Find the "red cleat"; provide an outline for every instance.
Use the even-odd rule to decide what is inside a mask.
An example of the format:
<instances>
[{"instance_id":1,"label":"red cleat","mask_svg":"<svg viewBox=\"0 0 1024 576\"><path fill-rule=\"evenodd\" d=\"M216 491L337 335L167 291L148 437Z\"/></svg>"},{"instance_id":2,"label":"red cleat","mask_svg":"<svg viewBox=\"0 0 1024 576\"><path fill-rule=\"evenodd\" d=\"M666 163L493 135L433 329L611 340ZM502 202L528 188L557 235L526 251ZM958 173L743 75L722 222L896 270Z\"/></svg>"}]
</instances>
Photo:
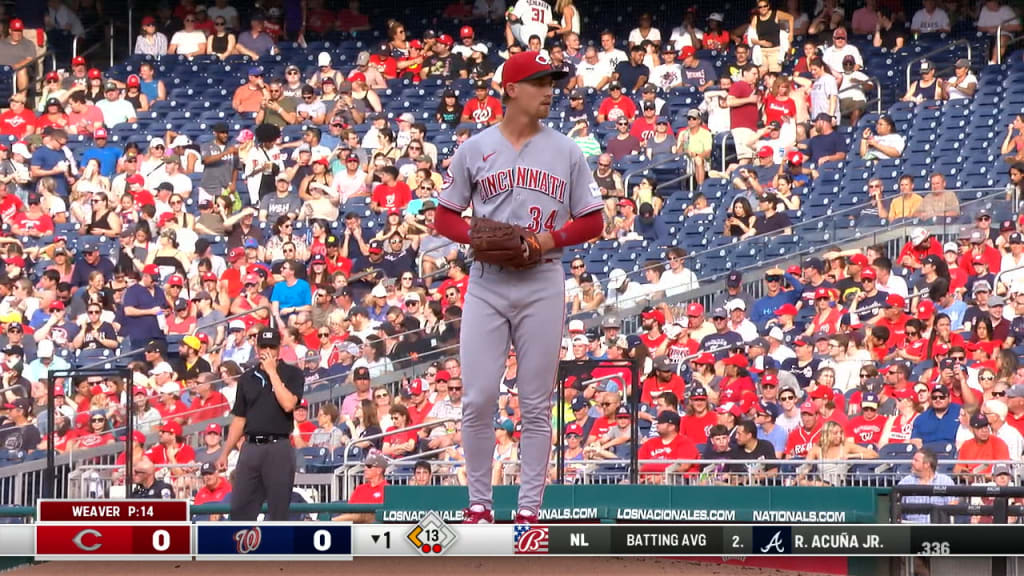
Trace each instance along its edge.
<instances>
[{"instance_id":1,"label":"red cleat","mask_svg":"<svg viewBox=\"0 0 1024 576\"><path fill-rule=\"evenodd\" d=\"M493 511L486 509L479 511L472 510L470 507L463 510L463 519L462 523L467 524L493 524L494 520Z\"/></svg>"},{"instance_id":2,"label":"red cleat","mask_svg":"<svg viewBox=\"0 0 1024 576\"><path fill-rule=\"evenodd\" d=\"M535 524L539 523L539 516L536 514L526 514L522 512L517 511L514 518L514 524L520 525L521 524Z\"/></svg>"}]
</instances>

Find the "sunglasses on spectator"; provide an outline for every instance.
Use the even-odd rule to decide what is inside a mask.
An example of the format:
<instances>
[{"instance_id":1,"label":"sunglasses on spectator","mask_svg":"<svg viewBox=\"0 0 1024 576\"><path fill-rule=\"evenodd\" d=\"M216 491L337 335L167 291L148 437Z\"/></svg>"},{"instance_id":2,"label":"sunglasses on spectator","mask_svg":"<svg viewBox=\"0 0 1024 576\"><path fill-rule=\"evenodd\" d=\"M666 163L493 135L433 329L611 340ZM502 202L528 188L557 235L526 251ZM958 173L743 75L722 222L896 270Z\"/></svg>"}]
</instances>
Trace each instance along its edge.
<instances>
[{"instance_id":1,"label":"sunglasses on spectator","mask_svg":"<svg viewBox=\"0 0 1024 576\"><path fill-rule=\"evenodd\" d=\"M983 376L978 378L980 379L978 380L991 381L995 379L994 376Z\"/></svg>"},{"instance_id":2,"label":"sunglasses on spectator","mask_svg":"<svg viewBox=\"0 0 1024 576\"><path fill-rule=\"evenodd\" d=\"M464 388L462 386L452 387L454 386L449 386L448 389L450 391L460 391Z\"/></svg>"},{"instance_id":3,"label":"sunglasses on spectator","mask_svg":"<svg viewBox=\"0 0 1024 576\"><path fill-rule=\"evenodd\" d=\"M96 315L101 314L101 310L97 310L93 309L95 310L89 310L88 313L89 314L91 315L96 314Z\"/></svg>"},{"instance_id":4,"label":"sunglasses on spectator","mask_svg":"<svg viewBox=\"0 0 1024 576\"><path fill-rule=\"evenodd\" d=\"M573 264L575 265L571 265L571 269L584 269L585 267L584 265L580 264Z\"/></svg>"},{"instance_id":5,"label":"sunglasses on spectator","mask_svg":"<svg viewBox=\"0 0 1024 576\"><path fill-rule=\"evenodd\" d=\"M194 23L195 21L196 20L191 18L187 18L183 20L185 21L183 22L188 23Z\"/></svg>"},{"instance_id":6,"label":"sunglasses on spectator","mask_svg":"<svg viewBox=\"0 0 1024 576\"><path fill-rule=\"evenodd\" d=\"M105 418L101 417L95 417L90 419L91 422L105 422Z\"/></svg>"},{"instance_id":7,"label":"sunglasses on spectator","mask_svg":"<svg viewBox=\"0 0 1024 576\"><path fill-rule=\"evenodd\" d=\"M385 392L386 393L379 393L374 395L375 398L385 398L389 397L389 394Z\"/></svg>"},{"instance_id":8,"label":"sunglasses on spectator","mask_svg":"<svg viewBox=\"0 0 1024 576\"><path fill-rule=\"evenodd\" d=\"M945 400L947 397L947 395L941 394L935 394L931 395L931 400Z\"/></svg>"},{"instance_id":9,"label":"sunglasses on spectator","mask_svg":"<svg viewBox=\"0 0 1024 576\"><path fill-rule=\"evenodd\" d=\"M995 397L1006 397L1007 393L1004 391L1000 392L992 392L992 396Z\"/></svg>"},{"instance_id":10,"label":"sunglasses on spectator","mask_svg":"<svg viewBox=\"0 0 1024 576\"><path fill-rule=\"evenodd\" d=\"M782 401L790 401L795 400L795 396L789 395L787 396L781 396L778 398Z\"/></svg>"},{"instance_id":11,"label":"sunglasses on spectator","mask_svg":"<svg viewBox=\"0 0 1024 576\"><path fill-rule=\"evenodd\" d=\"M765 279L767 283L768 282L779 282L783 279L781 275L766 275Z\"/></svg>"}]
</instances>

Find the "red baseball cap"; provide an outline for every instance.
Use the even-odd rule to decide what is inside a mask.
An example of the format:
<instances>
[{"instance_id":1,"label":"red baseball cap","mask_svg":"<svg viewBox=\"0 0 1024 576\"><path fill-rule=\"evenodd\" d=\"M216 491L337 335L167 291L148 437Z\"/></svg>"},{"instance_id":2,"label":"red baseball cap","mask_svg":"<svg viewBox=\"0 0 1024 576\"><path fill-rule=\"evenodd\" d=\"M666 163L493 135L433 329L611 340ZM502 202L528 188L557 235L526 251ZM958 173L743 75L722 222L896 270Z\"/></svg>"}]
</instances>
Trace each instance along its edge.
<instances>
[{"instance_id":1,"label":"red baseball cap","mask_svg":"<svg viewBox=\"0 0 1024 576\"><path fill-rule=\"evenodd\" d=\"M739 367L746 368L749 364L749 360L745 355L741 354L734 354L723 360L723 365L733 365Z\"/></svg>"},{"instance_id":2,"label":"red baseball cap","mask_svg":"<svg viewBox=\"0 0 1024 576\"><path fill-rule=\"evenodd\" d=\"M60 78L60 74L56 71L55 70L46 73L45 78L47 80L59 80Z\"/></svg>"},{"instance_id":3,"label":"red baseball cap","mask_svg":"<svg viewBox=\"0 0 1024 576\"><path fill-rule=\"evenodd\" d=\"M451 378L450 373L446 370L439 370L435 376L435 381L443 381L448 382Z\"/></svg>"},{"instance_id":4,"label":"red baseball cap","mask_svg":"<svg viewBox=\"0 0 1024 576\"><path fill-rule=\"evenodd\" d=\"M797 315L799 312L795 306L790 303L786 303L778 308L775 312L775 316L790 315Z\"/></svg>"},{"instance_id":5,"label":"red baseball cap","mask_svg":"<svg viewBox=\"0 0 1024 576\"><path fill-rule=\"evenodd\" d=\"M182 429L181 425L174 421L171 421L164 424L160 429L161 432L170 432L177 436L182 436Z\"/></svg>"},{"instance_id":6,"label":"red baseball cap","mask_svg":"<svg viewBox=\"0 0 1024 576\"><path fill-rule=\"evenodd\" d=\"M145 181L144 177L140 174L136 173L129 176L125 179L126 184L135 185L144 185Z\"/></svg>"},{"instance_id":7,"label":"red baseball cap","mask_svg":"<svg viewBox=\"0 0 1024 576\"><path fill-rule=\"evenodd\" d=\"M206 272L202 273L201 278L202 281L217 281L217 275L211 271Z\"/></svg>"},{"instance_id":8,"label":"red baseball cap","mask_svg":"<svg viewBox=\"0 0 1024 576\"><path fill-rule=\"evenodd\" d=\"M771 146L762 146L758 151L758 158L764 158L771 157L775 154Z\"/></svg>"},{"instance_id":9,"label":"red baseball cap","mask_svg":"<svg viewBox=\"0 0 1024 576\"><path fill-rule=\"evenodd\" d=\"M127 77L126 82L126 86L133 87L139 87L141 84L141 80L138 75L132 74Z\"/></svg>"},{"instance_id":10,"label":"red baseball cap","mask_svg":"<svg viewBox=\"0 0 1024 576\"><path fill-rule=\"evenodd\" d=\"M459 35L460 35L460 38L473 38L475 35L473 28L467 25L462 27L461 27Z\"/></svg>"},{"instance_id":11,"label":"red baseball cap","mask_svg":"<svg viewBox=\"0 0 1024 576\"><path fill-rule=\"evenodd\" d=\"M831 292L828 288L824 287L820 287L815 290L814 298L817 299L815 300L824 298L831 299Z\"/></svg>"},{"instance_id":12,"label":"red baseball cap","mask_svg":"<svg viewBox=\"0 0 1024 576\"><path fill-rule=\"evenodd\" d=\"M898 389L892 392L891 396L897 400L908 399L912 399L912 400L917 398L917 393L913 389L909 388L902 389Z\"/></svg>"},{"instance_id":13,"label":"red baseball cap","mask_svg":"<svg viewBox=\"0 0 1024 576\"><path fill-rule=\"evenodd\" d=\"M169 222L174 220L174 214L170 212L165 212L159 215L158 220L158 226L162 227Z\"/></svg>"},{"instance_id":14,"label":"red baseball cap","mask_svg":"<svg viewBox=\"0 0 1024 576\"><path fill-rule=\"evenodd\" d=\"M181 275L177 274L173 274L168 278L166 282L168 286L180 286L178 287L184 286L184 279Z\"/></svg>"},{"instance_id":15,"label":"red baseball cap","mask_svg":"<svg viewBox=\"0 0 1024 576\"><path fill-rule=\"evenodd\" d=\"M24 25L22 20L16 18L9 21L9 31L24 31Z\"/></svg>"},{"instance_id":16,"label":"red baseball cap","mask_svg":"<svg viewBox=\"0 0 1024 576\"><path fill-rule=\"evenodd\" d=\"M219 435L222 434L222 427L215 423L211 423L204 429L204 433L215 433Z\"/></svg>"},{"instance_id":17,"label":"red baseball cap","mask_svg":"<svg viewBox=\"0 0 1024 576\"><path fill-rule=\"evenodd\" d=\"M159 267L154 264L149 264L143 267L142 273L143 275L159 276L160 274Z\"/></svg>"},{"instance_id":18,"label":"red baseball cap","mask_svg":"<svg viewBox=\"0 0 1024 576\"><path fill-rule=\"evenodd\" d=\"M453 38L449 35L445 34L441 34L438 38L438 42L439 42L448 46L453 46L454 42Z\"/></svg>"},{"instance_id":19,"label":"red baseball cap","mask_svg":"<svg viewBox=\"0 0 1024 576\"><path fill-rule=\"evenodd\" d=\"M141 22L141 26L145 26L151 24L155 24L156 22L155 18L152 16L146 16L142 18Z\"/></svg>"},{"instance_id":20,"label":"red baseball cap","mask_svg":"<svg viewBox=\"0 0 1024 576\"><path fill-rule=\"evenodd\" d=\"M779 384L779 380L777 375L773 373L768 373L763 376L761 380L762 385L766 384L777 385Z\"/></svg>"},{"instance_id":21,"label":"red baseball cap","mask_svg":"<svg viewBox=\"0 0 1024 576\"><path fill-rule=\"evenodd\" d=\"M686 312L687 316L696 317L703 316L705 311L703 305L697 302L694 302L687 305Z\"/></svg>"},{"instance_id":22,"label":"red baseball cap","mask_svg":"<svg viewBox=\"0 0 1024 576\"><path fill-rule=\"evenodd\" d=\"M862 279L877 279L877 273L873 267L868 266L863 269L861 273Z\"/></svg>"},{"instance_id":23,"label":"red baseball cap","mask_svg":"<svg viewBox=\"0 0 1024 576\"><path fill-rule=\"evenodd\" d=\"M869 264L867 257L863 254L859 253L850 257L849 262L851 264L862 266L868 266Z\"/></svg>"},{"instance_id":24,"label":"red baseball cap","mask_svg":"<svg viewBox=\"0 0 1024 576\"><path fill-rule=\"evenodd\" d=\"M663 312L660 310L650 310L642 313L642 319L653 319L660 325L665 325L665 318Z\"/></svg>"},{"instance_id":25,"label":"red baseball cap","mask_svg":"<svg viewBox=\"0 0 1024 576\"><path fill-rule=\"evenodd\" d=\"M261 280L260 276L255 273L249 273L245 275L243 280L243 284L254 284L259 285Z\"/></svg>"},{"instance_id":26,"label":"red baseball cap","mask_svg":"<svg viewBox=\"0 0 1024 576\"><path fill-rule=\"evenodd\" d=\"M583 429L577 422L573 422L566 425L565 436L572 435L582 436Z\"/></svg>"},{"instance_id":27,"label":"red baseball cap","mask_svg":"<svg viewBox=\"0 0 1024 576\"><path fill-rule=\"evenodd\" d=\"M679 52L679 58L684 59L694 56L696 53L696 49L692 46L684 46Z\"/></svg>"},{"instance_id":28,"label":"red baseball cap","mask_svg":"<svg viewBox=\"0 0 1024 576\"><path fill-rule=\"evenodd\" d=\"M86 59L82 56L77 56L72 59L72 66L86 65Z\"/></svg>"},{"instance_id":29,"label":"red baseball cap","mask_svg":"<svg viewBox=\"0 0 1024 576\"><path fill-rule=\"evenodd\" d=\"M890 307L896 307L903 308L906 304L905 300L902 296L898 294L892 293L887 296L886 301L886 305Z\"/></svg>"},{"instance_id":30,"label":"red baseball cap","mask_svg":"<svg viewBox=\"0 0 1024 576\"><path fill-rule=\"evenodd\" d=\"M916 310L916 315L919 320L925 320L931 318L935 313L935 308L934 303L929 300L924 300L919 303Z\"/></svg>"},{"instance_id":31,"label":"red baseball cap","mask_svg":"<svg viewBox=\"0 0 1024 576\"><path fill-rule=\"evenodd\" d=\"M790 164L797 166L801 166L804 161L804 156L801 152L796 150L792 150L787 154L787 158Z\"/></svg>"},{"instance_id":32,"label":"red baseball cap","mask_svg":"<svg viewBox=\"0 0 1024 576\"><path fill-rule=\"evenodd\" d=\"M358 82L366 82L365 73L354 71L349 74L348 78L349 82L353 83Z\"/></svg>"},{"instance_id":33,"label":"red baseball cap","mask_svg":"<svg viewBox=\"0 0 1024 576\"><path fill-rule=\"evenodd\" d=\"M413 378L409 383L407 390L410 395L415 396L423 393L427 387L424 383L421 378Z\"/></svg>"},{"instance_id":34,"label":"red baseball cap","mask_svg":"<svg viewBox=\"0 0 1024 576\"><path fill-rule=\"evenodd\" d=\"M509 84L523 82L550 76L556 80L563 78L568 75L568 72L554 69L548 56L534 51L526 51L511 56L504 64L502 79L502 90Z\"/></svg>"},{"instance_id":35,"label":"red baseball cap","mask_svg":"<svg viewBox=\"0 0 1024 576\"><path fill-rule=\"evenodd\" d=\"M94 132L93 136L95 141L95 139L104 139L108 138L108 131L104 128L97 128Z\"/></svg>"},{"instance_id":36,"label":"red baseball cap","mask_svg":"<svg viewBox=\"0 0 1024 576\"><path fill-rule=\"evenodd\" d=\"M831 400L834 395L832 389L825 386L818 386L809 394L809 398L814 399L822 399Z\"/></svg>"},{"instance_id":37,"label":"red baseball cap","mask_svg":"<svg viewBox=\"0 0 1024 576\"><path fill-rule=\"evenodd\" d=\"M813 403L809 401L804 401L800 406L800 410L801 414L805 413L812 414L817 414L818 411L816 407Z\"/></svg>"},{"instance_id":38,"label":"red baseball cap","mask_svg":"<svg viewBox=\"0 0 1024 576\"><path fill-rule=\"evenodd\" d=\"M240 259L245 256L245 249L239 246L237 246L229 251L228 258L229 262L234 262Z\"/></svg>"},{"instance_id":39,"label":"red baseball cap","mask_svg":"<svg viewBox=\"0 0 1024 576\"><path fill-rule=\"evenodd\" d=\"M703 352L691 361L695 364L702 364L711 365L715 364L715 359L713 355L708 352Z\"/></svg>"}]
</instances>

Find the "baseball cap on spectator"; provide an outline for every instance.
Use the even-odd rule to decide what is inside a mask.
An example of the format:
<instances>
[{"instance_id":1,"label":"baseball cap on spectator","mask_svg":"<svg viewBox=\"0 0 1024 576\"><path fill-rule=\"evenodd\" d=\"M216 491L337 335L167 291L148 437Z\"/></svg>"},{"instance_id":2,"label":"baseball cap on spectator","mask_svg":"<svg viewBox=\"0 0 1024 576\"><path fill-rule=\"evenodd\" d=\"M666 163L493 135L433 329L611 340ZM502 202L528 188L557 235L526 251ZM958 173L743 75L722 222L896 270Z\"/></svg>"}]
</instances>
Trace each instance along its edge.
<instances>
[{"instance_id":1,"label":"baseball cap on spectator","mask_svg":"<svg viewBox=\"0 0 1024 576\"><path fill-rule=\"evenodd\" d=\"M820 287L815 290L814 295L814 300L823 299L831 299L832 293L830 289L825 287Z\"/></svg>"},{"instance_id":2,"label":"baseball cap on spectator","mask_svg":"<svg viewBox=\"0 0 1024 576\"><path fill-rule=\"evenodd\" d=\"M616 268L610 272L607 282L609 289L616 290L621 287L627 278L626 272L622 269Z\"/></svg>"},{"instance_id":3,"label":"baseball cap on spectator","mask_svg":"<svg viewBox=\"0 0 1024 576\"><path fill-rule=\"evenodd\" d=\"M584 409L589 409L590 405L588 401L582 396L578 396L573 399L570 405L572 411L578 411Z\"/></svg>"},{"instance_id":4,"label":"baseball cap on spectator","mask_svg":"<svg viewBox=\"0 0 1024 576\"><path fill-rule=\"evenodd\" d=\"M818 411L815 405L810 401L806 401L799 405L801 414L806 413L813 414L817 414Z\"/></svg>"},{"instance_id":5,"label":"baseball cap on spectator","mask_svg":"<svg viewBox=\"0 0 1024 576\"><path fill-rule=\"evenodd\" d=\"M261 66L250 66L247 72L249 76L259 77L263 75L264 71Z\"/></svg>"},{"instance_id":6,"label":"baseball cap on spectator","mask_svg":"<svg viewBox=\"0 0 1024 576\"><path fill-rule=\"evenodd\" d=\"M1024 236L1020 233L1015 232L1010 234L1008 240L1009 244L1024 244Z\"/></svg>"},{"instance_id":7,"label":"baseball cap on spectator","mask_svg":"<svg viewBox=\"0 0 1024 576\"><path fill-rule=\"evenodd\" d=\"M659 371L672 371L675 367L671 360L665 355L659 355L653 359L653 366L654 370Z\"/></svg>"},{"instance_id":8,"label":"baseball cap on spectator","mask_svg":"<svg viewBox=\"0 0 1024 576\"><path fill-rule=\"evenodd\" d=\"M367 455L363 461L364 466L384 469L388 466L387 461L383 455L375 451Z\"/></svg>"},{"instance_id":9,"label":"baseball cap on spectator","mask_svg":"<svg viewBox=\"0 0 1024 576\"><path fill-rule=\"evenodd\" d=\"M727 275L726 282L726 286L734 288L740 286L743 277L741 272L737 271L732 271Z\"/></svg>"},{"instance_id":10,"label":"baseball cap on spectator","mask_svg":"<svg viewBox=\"0 0 1024 576\"><path fill-rule=\"evenodd\" d=\"M9 25L9 31L24 31L24 24L22 20L16 18L10 20Z\"/></svg>"},{"instance_id":11,"label":"baseball cap on spectator","mask_svg":"<svg viewBox=\"0 0 1024 576\"><path fill-rule=\"evenodd\" d=\"M699 317L704 315L704 309L703 305L697 302L692 302L686 306L686 312L687 316L692 317Z\"/></svg>"},{"instance_id":12,"label":"baseball cap on spectator","mask_svg":"<svg viewBox=\"0 0 1024 576\"><path fill-rule=\"evenodd\" d=\"M640 315L644 320L653 320L659 324L663 326L665 323L665 313L660 310L651 309L645 312Z\"/></svg>"},{"instance_id":13,"label":"baseball cap on spectator","mask_svg":"<svg viewBox=\"0 0 1024 576\"><path fill-rule=\"evenodd\" d=\"M671 340L675 340L682 332L683 328L678 322L674 322L665 326L664 331L665 335Z\"/></svg>"},{"instance_id":14,"label":"baseball cap on spectator","mask_svg":"<svg viewBox=\"0 0 1024 576\"><path fill-rule=\"evenodd\" d=\"M817 122L822 121L826 122L831 123L833 119L833 117L827 113L823 112L814 117L814 121Z\"/></svg>"},{"instance_id":15,"label":"baseball cap on spectator","mask_svg":"<svg viewBox=\"0 0 1024 576\"><path fill-rule=\"evenodd\" d=\"M187 310L188 308L188 302L183 298L179 298L174 301L173 308L176 312Z\"/></svg>"},{"instance_id":16,"label":"baseball cap on spectator","mask_svg":"<svg viewBox=\"0 0 1024 576\"><path fill-rule=\"evenodd\" d=\"M934 70L934 66L932 64L929 60L922 60L919 67L919 72L923 73Z\"/></svg>"},{"instance_id":17,"label":"baseball cap on spectator","mask_svg":"<svg viewBox=\"0 0 1024 576\"><path fill-rule=\"evenodd\" d=\"M173 420L165 423L160 427L160 432L168 432L172 434L177 437L181 437L183 432L180 424Z\"/></svg>"},{"instance_id":18,"label":"baseball cap on spectator","mask_svg":"<svg viewBox=\"0 0 1024 576\"><path fill-rule=\"evenodd\" d=\"M376 284L371 291L371 296L378 298L387 298L387 291L385 287L381 284Z\"/></svg>"},{"instance_id":19,"label":"baseball cap on spectator","mask_svg":"<svg viewBox=\"0 0 1024 576\"><path fill-rule=\"evenodd\" d=\"M958 253L958 243L951 241L947 242L943 245L943 252L951 252Z\"/></svg>"},{"instance_id":20,"label":"baseball cap on spectator","mask_svg":"<svg viewBox=\"0 0 1024 576\"><path fill-rule=\"evenodd\" d=\"M717 307L712 310L711 315L712 319L723 318L727 318L728 314L724 307Z\"/></svg>"},{"instance_id":21,"label":"baseball cap on spectator","mask_svg":"<svg viewBox=\"0 0 1024 576\"><path fill-rule=\"evenodd\" d=\"M332 61L330 54L327 52L323 51L318 54L317 63L318 67L330 66Z\"/></svg>"},{"instance_id":22,"label":"baseball cap on spectator","mask_svg":"<svg viewBox=\"0 0 1024 576\"><path fill-rule=\"evenodd\" d=\"M738 402L725 402L716 409L716 412L720 414L732 414L738 418L740 418L744 415L744 411Z\"/></svg>"},{"instance_id":23,"label":"baseball cap on spectator","mask_svg":"<svg viewBox=\"0 0 1024 576\"><path fill-rule=\"evenodd\" d=\"M860 403L862 409L867 408L873 408L877 410L879 404L879 400L878 395L870 392L863 395Z\"/></svg>"},{"instance_id":24,"label":"baseball cap on spectator","mask_svg":"<svg viewBox=\"0 0 1024 576\"><path fill-rule=\"evenodd\" d=\"M380 254L383 252L383 248L382 243L378 240L374 240L369 243L368 252L371 254Z\"/></svg>"},{"instance_id":25,"label":"baseball cap on spectator","mask_svg":"<svg viewBox=\"0 0 1024 576\"><path fill-rule=\"evenodd\" d=\"M722 361L723 365L731 365L736 366L742 368L746 368L749 364L749 360L745 354L738 353L731 355Z\"/></svg>"},{"instance_id":26,"label":"baseball cap on spectator","mask_svg":"<svg viewBox=\"0 0 1024 576\"><path fill-rule=\"evenodd\" d=\"M943 394L948 396L950 392L948 387L942 384L938 384L930 391L934 394Z\"/></svg>"},{"instance_id":27,"label":"baseball cap on spectator","mask_svg":"<svg viewBox=\"0 0 1024 576\"><path fill-rule=\"evenodd\" d=\"M768 415L773 421L777 419L781 412L780 408L776 404L762 401L757 403L756 410L757 415Z\"/></svg>"},{"instance_id":28,"label":"baseball cap on spectator","mask_svg":"<svg viewBox=\"0 0 1024 576\"><path fill-rule=\"evenodd\" d=\"M655 119L655 124L658 125L662 124L666 125L670 125L669 121L666 117L660 116Z\"/></svg>"},{"instance_id":29,"label":"baseball cap on spectator","mask_svg":"<svg viewBox=\"0 0 1024 576\"><path fill-rule=\"evenodd\" d=\"M666 410L657 415L657 424L672 424L678 428L680 424L680 417L678 413L674 411L670 410Z\"/></svg>"},{"instance_id":30,"label":"baseball cap on spectator","mask_svg":"<svg viewBox=\"0 0 1024 576\"><path fill-rule=\"evenodd\" d=\"M726 311L731 312L738 309L741 310L746 310L746 303L740 298L734 298L725 303L725 307Z\"/></svg>"},{"instance_id":31,"label":"baseball cap on spectator","mask_svg":"<svg viewBox=\"0 0 1024 576\"><path fill-rule=\"evenodd\" d=\"M790 303L786 303L779 307L775 312L775 316L792 315L796 316L799 312L794 305Z\"/></svg>"},{"instance_id":32,"label":"baseball cap on spectator","mask_svg":"<svg viewBox=\"0 0 1024 576\"><path fill-rule=\"evenodd\" d=\"M977 280L974 284L972 288L972 295L975 295L981 292L991 292L992 290L991 284L986 280Z\"/></svg>"},{"instance_id":33,"label":"baseball cap on spectator","mask_svg":"<svg viewBox=\"0 0 1024 576\"><path fill-rule=\"evenodd\" d=\"M954 66L956 68L970 68L970 61L965 58L960 58L955 61Z\"/></svg>"},{"instance_id":34,"label":"baseball cap on spectator","mask_svg":"<svg viewBox=\"0 0 1024 576\"><path fill-rule=\"evenodd\" d=\"M814 399L819 399L832 400L834 396L832 389L826 386L819 386L809 393L809 398Z\"/></svg>"},{"instance_id":35,"label":"baseball cap on spectator","mask_svg":"<svg viewBox=\"0 0 1024 576\"><path fill-rule=\"evenodd\" d=\"M970 417L970 427L976 429L989 427L989 423L987 417L979 412Z\"/></svg>"},{"instance_id":36,"label":"baseball cap on spectator","mask_svg":"<svg viewBox=\"0 0 1024 576\"><path fill-rule=\"evenodd\" d=\"M240 320L233 320L229 322L229 332L244 331L246 327L244 322Z\"/></svg>"},{"instance_id":37,"label":"baseball cap on spectator","mask_svg":"<svg viewBox=\"0 0 1024 576\"><path fill-rule=\"evenodd\" d=\"M935 313L935 306L933 302L929 300L922 300L918 305L916 309L916 317L921 320L926 320L931 318Z\"/></svg>"},{"instance_id":38,"label":"baseball cap on spectator","mask_svg":"<svg viewBox=\"0 0 1024 576\"><path fill-rule=\"evenodd\" d=\"M181 275L177 274L173 274L167 278L166 282L168 286L174 286L183 287L185 283L184 279Z\"/></svg>"},{"instance_id":39,"label":"baseball cap on spectator","mask_svg":"<svg viewBox=\"0 0 1024 576\"><path fill-rule=\"evenodd\" d=\"M222 428L219 424L211 423L206 426L204 430L204 434L208 434L213 433L220 435L223 433Z\"/></svg>"},{"instance_id":40,"label":"baseball cap on spectator","mask_svg":"<svg viewBox=\"0 0 1024 576\"><path fill-rule=\"evenodd\" d=\"M142 272L143 275L148 275L157 277L161 274L158 266L154 264L148 264L143 267Z\"/></svg>"},{"instance_id":41,"label":"baseball cap on spectator","mask_svg":"<svg viewBox=\"0 0 1024 576\"><path fill-rule=\"evenodd\" d=\"M239 260L245 256L245 250L242 246L237 246L228 251L228 262L235 262Z\"/></svg>"},{"instance_id":42,"label":"baseball cap on spectator","mask_svg":"<svg viewBox=\"0 0 1024 576\"><path fill-rule=\"evenodd\" d=\"M87 63L86 62L85 58L82 56L77 56L73 58L71 62L72 66L83 66Z\"/></svg>"},{"instance_id":43,"label":"baseball cap on spectator","mask_svg":"<svg viewBox=\"0 0 1024 576\"><path fill-rule=\"evenodd\" d=\"M796 150L793 150L787 153L787 159L790 164L796 166L801 166L804 161L804 156L801 152Z\"/></svg>"},{"instance_id":44,"label":"baseball cap on spectator","mask_svg":"<svg viewBox=\"0 0 1024 576\"><path fill-rule=\"evenodd\" d=\"M696 49L692 46L684 46L679 52L679 56L682 60L696 55Z\"/></svg>"},{"instance_id":45,"label":"baseball cap on spectator","mask_svg":"<svg viewBox=\"0 0 1024 576\"><path fill-rule=\"evenodd\" d=\"M759 148L758 153L758 158L766 158L774 156L774 151L771 146L766 145Z\"/></svg>"},{"instance_id":46,"label":"baseball cap on spectator","mask_svg":"<svg viewBox=\"0 0 1024 576\"><path fill-rule=\"evenodd\" d=\"M916 400L917 394L915 390L911 388L907 388L903 389L899 389L892 392L891 396L898 400L907 399Z\"/></svg>"},{"instance_id":47,"label":"baseball cap on spectator","mask_svg":"<svg viewBox=\"0 0 1024 576\"><path fill-rule=\"evenodd\" d=\"M472 38L475 36L473 28L467 25L461 27L459 34L460 38Z\"/></svg>"},{"instance_id":48,"label":"baseball cap on spectator","mask_svg":"<svg viewBox=\"0 0 1024 576\"><path fill-rule=\"evenodd\" d=\"M280 333L275 329L270 329L268 330L262 330L258 333L257 340L257 347L266 347L275 348L280 346Z\"/></svg>"},{"instance_id":49,"label":"baseball cap on spectator","mask_svg":"<svg viewBox=\"0 0 1024 576\"><path fill-rule=\"evenodd\" d=\"M990 308L995 307L1000 307L1005 305L1005 301L1004 298L998 295L994 295L989 298L988 304Z\"/></svg>"},{"instance_id":50,"label":"baseball cap on spectator","mask_svg":"<svg viewBox=\"0 0 1024 576\"><path fill-rule=\"evenodd\" d=\"M197 351L199 351L201 347L201 342L199 338L195 335L186 335L181 342L182 344L191 348Z\"/></svg>"},{"instance_id":51,"label":"baseball cap on spectator","mask_svg":"<svg viewBox=\"0 0 1024 576\"><path fill-rule=\"evenodd\" d=\"M1010 468L1007 464L995 464L992 469L992 476L1008 475L1012 476L1013 474Z\"/></svg>"},{"instance_id":52,"label":"baseball cap on spectator","mask_svg":"<svg viewBox=\"0 0 1024 576\"><path fill-rule=\"evenodd\" d=\"M886 307L893 307L904 308L906 305L905 299L899 294L892 293L887 296L886 301Z\"/></svg>"},{"instance_id":53,"label":"baseball cap on spectator","mask_svg":"<svg viewBox=\"0 0 1024 576\"><path fill-rule=\"evenodd\" d=\"M877 273L874 268L869 266L864 268L861 272L862 279L877 279Z\"/></svg>"},{"instance_id":54,"label":"baseball cap on spectator","mask_svg":"<svg viewBox=\"0 0 1024 576\"><path fill-rule=\"evenodd\" d=\"M569 322L568 327L568 332L570 335L575 334L581 334L585 332L585 327L583 321L578 319L576 319Z\"/></svg>"},{"instance_id":55,"label":"baseball cap on spectator","mask_svg":"<svg viewBox=\"0 0 1024 576\"><path fill-rule=\"evenodd\" d=\"M930 235L927 229L920 227L915 227L911 232L910 237L911 243L915 245L919 244L925 241Z\"/></svg>"},{"instance_id":56,"label":"baseball cap on spectator","mask_svg":"<svg viewBox=\"0 0 1024 576\"><path fill-rule=\"evenodd\" d=\"M822 272L824 269L824 264L822 260L816 257L808 258L803 262L803 268L808 269L813 269Z\"/></svg>"},{"instance_id":57,"label":"baseball cap on spectator","mask_svg":"<svg viewBox=\"0 0 1024 576\"><path fill-rule=\"evenodd\" d=\"M566 425L565 430L565 436L575 436L579 437L582 436L583 430L581 426L577 422L573 422Z\"/></svg>"}]
</instances>

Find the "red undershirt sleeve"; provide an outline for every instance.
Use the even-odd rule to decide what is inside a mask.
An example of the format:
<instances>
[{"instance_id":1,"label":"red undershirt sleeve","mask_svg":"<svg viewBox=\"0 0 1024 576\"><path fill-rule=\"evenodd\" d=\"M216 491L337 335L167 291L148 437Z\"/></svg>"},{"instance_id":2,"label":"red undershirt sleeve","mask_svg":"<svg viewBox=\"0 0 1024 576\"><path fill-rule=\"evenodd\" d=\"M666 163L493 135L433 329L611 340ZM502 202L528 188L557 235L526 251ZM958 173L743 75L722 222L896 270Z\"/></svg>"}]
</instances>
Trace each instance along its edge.
<instances>
[{"instance_id":1,"label":"red undershirt sleeve","mask_svg":"<svg viewBox=\"0 0 1024 576\"><path fill-rule=\"evenodd\" d=\"M595 210L578 218L571 220L562 227L552 233L554 241L555 247L560 248L580 244L600 235L604 226L603 214L602 210Z\"/></svg>"},{"instance_id":2,"label":"red undershirt sleeve","mask_svg":"<svg viewBox=\"0 0 1024 576\"><path fill-rule=\"evenodd\" d=\"M470 244L469 232L470 228L468 223L463 219L459 213L443 205L439 205L435 217L435 227L438 233L460 244Z\"/></svg>"}]
</instances>

